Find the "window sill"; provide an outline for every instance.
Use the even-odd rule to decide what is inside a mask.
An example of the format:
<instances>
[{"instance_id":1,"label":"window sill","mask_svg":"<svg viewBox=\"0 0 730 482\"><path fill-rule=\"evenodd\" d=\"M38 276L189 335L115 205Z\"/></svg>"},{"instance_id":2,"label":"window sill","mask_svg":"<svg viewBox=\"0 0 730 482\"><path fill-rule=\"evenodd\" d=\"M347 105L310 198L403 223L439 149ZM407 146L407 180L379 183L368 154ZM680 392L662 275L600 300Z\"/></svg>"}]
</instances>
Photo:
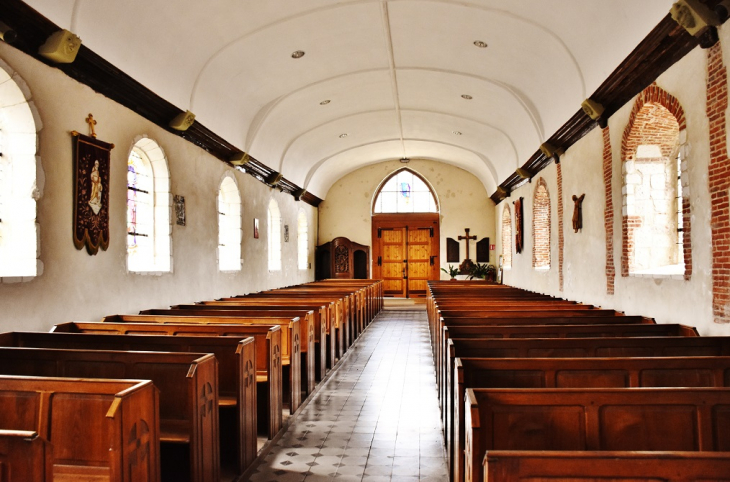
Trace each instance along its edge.
<instances>
[{"instance_id":1,"label":"window sill","mask_svg":"<svg viewBox=\"0 0 730 482\"><path fill-rule=\"evenodd\" d=\"M547 266L543 267L534 267L534 270L537 271L542 272L546 272L550 270L550 266Z\"/></svg>"},{"instance_id":2,"label":"window sill","mask_svg":"<svg viewBox=\"0 0 730 482\"><path fill-rule=\"evenodd\" d=\"M629 273L629 277L645 278L668 279L684 280L685 266L684 264L679 264L677 265L670 265L661 267L635 271Z\"/></svg>"}]
</instances>

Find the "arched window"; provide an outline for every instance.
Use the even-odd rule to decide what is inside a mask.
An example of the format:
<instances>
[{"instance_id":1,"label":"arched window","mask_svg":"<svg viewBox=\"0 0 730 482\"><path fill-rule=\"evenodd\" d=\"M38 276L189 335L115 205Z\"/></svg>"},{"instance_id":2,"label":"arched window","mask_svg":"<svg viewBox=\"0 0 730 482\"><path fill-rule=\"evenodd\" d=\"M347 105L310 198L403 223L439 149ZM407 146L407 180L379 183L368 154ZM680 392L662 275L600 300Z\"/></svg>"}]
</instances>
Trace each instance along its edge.
<instances>
[{"instance_id":1,"label":"arched window","mask_svg":"<svg viewBox=\"0 0 730 482\"><path fill-rule=\"evenodd\" d=\"M235 179L230 175L226 175L221 183L217 200L218 206L219 239L218 248L218 254L219 270L224 271L239 271L241 267L241 197Z\"/></svg>"},{"instance_id":2,"label":"arched window","mask_svg":"<svg viewBox=\"0 0 730 482\"><path fill-rule=\"evenodd\" d=\"M503 268L511 268L512 262L512 229L511 214L508 206L504 206L502 217L502 246Z\"/></svg>"},{"instance_id":3,"label":"arched window","mask_svg":"<svg viewBox=\"0 0 730 482\"><path fill-rule=\"evenodd\" d=\"M550 201L546 183L543 178L540 178L534 195L533 210L533 267L537 269L549 269L551 261L550 245L551 225Z\"/></svg>"},{"instance_id":4,"label":"arched window","mask_svg":"<svg viewBox=\"0 0 730 482\"><path fill-rule=\"evenodd\" d=\"M689 197L682 192L683 169L679 143L680 135L680 125L674 113L658 101L644 103L638 110L627 128L624 148L623 177L623 194L624 214L623 219L624 241L624 255L622 260L629 274L655 274L680 275L685 274L685 242L689 245L689 235L685 240L684 231L689 228Z\"/></svg>"},{"instance_id":5,"label":"arched window","mask_svg":"<svg viewBox=\"0 0 730 482\"><path fill-rule=\"evenodd\" d=\"M38 271L38 241L36 221L36 157L37 127L29 102L21 89L8 72L0 66L0 277L35 277Z\"/></svg>"},{"instance_id":6,"label":"arched window","mask_svg":"<svg viewBox=\"0 0 730 482\"><path fill-rule=\"evenodd\" d=\"M409 169L404 168L394 173L382 183L375 200L373 213L417 213L438 212L436 198L431 188L423 178Z\"/></svg>"},{"instance_id":7,"label":"arched window","mask_svg":"<svg viewBox=\"0 0 730 482\"><path fill-rule=\"evenodd\" d=\"M127 193L127 237L128 269L134 272L171 272L170 180L165 154L156 142L147 138L141 138L133 147L128 158Z\"/></svg>"},{"instance_id":8,"label":"arched window","mask_svg":"<svg viewBox=\"0 0 730 482\"><path fill-rule=\"evenodd\" d=\"M303 209L299 209L297 224L298 260L298 267L300 270L304 270L308 269L309 259L309 245L308 226L306 213Z\"/></svg>"},{"instance_id":9,"label":"arched window","mask_svg":"<svg viewBox=\"0 0 730 482\"><path fill-rule=\"evenodd\" d=\"M271 199L268 209L267 218L268 240L268 266L270 271L274 271L281 270L281 252L282 248L281 243L281 214L277 202L273 199Z\"/></svg>"}]
</instances>

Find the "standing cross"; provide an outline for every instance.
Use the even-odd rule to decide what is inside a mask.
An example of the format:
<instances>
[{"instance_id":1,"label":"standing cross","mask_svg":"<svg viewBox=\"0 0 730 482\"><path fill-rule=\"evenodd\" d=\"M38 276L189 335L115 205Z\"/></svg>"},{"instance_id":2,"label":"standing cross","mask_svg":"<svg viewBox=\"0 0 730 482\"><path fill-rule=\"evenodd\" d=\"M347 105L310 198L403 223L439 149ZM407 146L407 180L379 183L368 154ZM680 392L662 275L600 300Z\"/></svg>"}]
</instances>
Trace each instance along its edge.
<instances>
[{"instance_id":1,"label":"standing cross","mask_svg":"<svg viewBox=\"0 0 730 482\"><path fill-rule=\"evenodd\" d=\"M90 112L88 116L85 120L88 125L89 123L89 126L91 133L90 132L91 137L95 138L97 137L94 126L98 123L97 122L93 117L93 116Z\"/></svg>"},{"instance_id":2,"label":"standing cross","mask_svg":"<svg viewBox=\"0 0 730 482\"><path fill-rule=\"evenodd\" d=\"M470 228L465 228L465 231L466 235L464 236L458 236L458 240L466 240L466 258L464 259L470 259L469 254L469 240L473 239L474 240L478 239L476 235L472 236L469 236Z\"/></svg>"}]
</instances>

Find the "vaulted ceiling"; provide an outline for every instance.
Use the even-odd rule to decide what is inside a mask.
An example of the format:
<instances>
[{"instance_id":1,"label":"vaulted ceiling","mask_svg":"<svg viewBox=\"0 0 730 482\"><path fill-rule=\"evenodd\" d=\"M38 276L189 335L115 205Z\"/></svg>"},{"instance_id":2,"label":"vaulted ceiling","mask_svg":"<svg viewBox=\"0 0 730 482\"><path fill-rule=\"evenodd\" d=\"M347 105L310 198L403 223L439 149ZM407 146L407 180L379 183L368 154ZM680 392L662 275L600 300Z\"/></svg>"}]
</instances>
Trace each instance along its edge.
<instances>
[{"instance_id":1,"label":"vaulted ceiling","mask_svg":"<svg viewBox=\"0 0 730 482\"><path fill-rule=\"evenodd\" d=\"M88 47L158 95L182 109L194 112L198 122L319 198L325 198L330 186L343 175L371 163L407 157L437 160L463 168L478 177L490 194L570 117L671 8L671 0L151 0L25 0L31 6L59 26L75 32ZM298 50L305 54L297 59L292 54Z\"/></svg>"}]
</instances>

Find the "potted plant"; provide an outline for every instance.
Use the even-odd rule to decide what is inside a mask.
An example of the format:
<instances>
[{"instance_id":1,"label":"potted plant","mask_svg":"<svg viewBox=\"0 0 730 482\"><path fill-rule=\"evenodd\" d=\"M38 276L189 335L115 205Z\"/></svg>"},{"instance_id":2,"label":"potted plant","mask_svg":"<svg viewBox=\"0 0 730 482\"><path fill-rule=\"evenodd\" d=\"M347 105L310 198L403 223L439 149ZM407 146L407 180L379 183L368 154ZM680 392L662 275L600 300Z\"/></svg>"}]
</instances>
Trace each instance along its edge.
<instances>
[{"instance_id":1,"label":"potted plant","mask_svg":"<svg viewBox=\"0 0 730 482\"><path fill-rule=\"evenodd\" d=\"M488 281L493 281L496 273L496 266L487 263L481 264L477 263L471 268L469 279L479 278L484 279Z\"/></svg>"},{"instance_id":2,"label":"potted plant","mask_svg":"<svg viewBox=\"0 0 730 482\"><path fill-rule=\"evenodd\" d=\"M456 275L460 274L459 273L459 269L451 265L448 265L448 272L447 269L442 267L441 270L448 274L450 276L451 280L455 280Z\"/></svg>"}]
</instances>

